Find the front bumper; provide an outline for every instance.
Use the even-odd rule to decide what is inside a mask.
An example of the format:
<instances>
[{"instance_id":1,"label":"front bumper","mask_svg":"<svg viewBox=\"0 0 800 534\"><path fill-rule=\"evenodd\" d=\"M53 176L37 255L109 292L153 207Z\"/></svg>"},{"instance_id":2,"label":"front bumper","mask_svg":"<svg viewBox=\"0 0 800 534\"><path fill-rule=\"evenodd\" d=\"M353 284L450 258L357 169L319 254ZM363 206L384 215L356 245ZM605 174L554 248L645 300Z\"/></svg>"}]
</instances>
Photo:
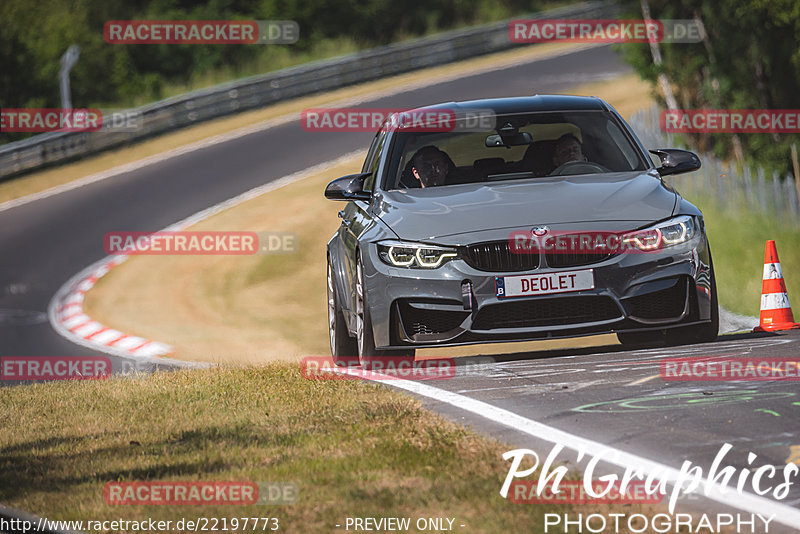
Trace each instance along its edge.
<instances>
[{"instance_id":1,"label":"front bumper","mask_svg":"<svg viewBox=\"0 0 800 534\"><path fill-rule=\"evenodd\" d=\"M590 265L560 269L542 267L526 272L488 272L473 268L461 259L450 261L438 268L429 270L397 268L386 265L379 259L376 245L369 244L364 258L368 299L376 344L379 348L428 347L490 342L530 340L620 332L673 328L709 321L711 317L711 269L707 241L702 234L687 243L654 253L621 254ZM530 297L500 298L496 296L495 277L593 269L595 289Z\"/></svg>"}]
</instances>

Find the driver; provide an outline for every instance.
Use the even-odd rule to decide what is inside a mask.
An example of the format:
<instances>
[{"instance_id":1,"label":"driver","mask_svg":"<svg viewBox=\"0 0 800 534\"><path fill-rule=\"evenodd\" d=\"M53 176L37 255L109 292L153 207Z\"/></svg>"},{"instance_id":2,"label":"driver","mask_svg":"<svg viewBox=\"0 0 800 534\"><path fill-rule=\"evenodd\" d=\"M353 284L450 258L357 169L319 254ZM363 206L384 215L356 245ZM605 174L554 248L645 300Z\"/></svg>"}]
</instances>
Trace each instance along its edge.
<instances>
[{"instance_id":1,"label":"driver","mask_svg":"<svg viewBox=\"0 0 800 534\"><path fill-rule=\"evenodd\" d=\"M558 139L555 146L553 158L553 162L556 168L566 163L574 161L588 161L582 151L582 146L579 140L572 134L565 134Z\"/></svg>"},{"instance_id":2,"label":"driver","mask_svg":"<svg viewBox=\"0 0 800 534\"><path fill-rule=\"evenodd\" d=\"M454 165L450 157L443 151L432 145L428 145L419 149L415 154L411 160L411 170L413 175L420 183L423 188L428 187L444 185L448 173L453 169Z\"/></svg>"}]
</instances>

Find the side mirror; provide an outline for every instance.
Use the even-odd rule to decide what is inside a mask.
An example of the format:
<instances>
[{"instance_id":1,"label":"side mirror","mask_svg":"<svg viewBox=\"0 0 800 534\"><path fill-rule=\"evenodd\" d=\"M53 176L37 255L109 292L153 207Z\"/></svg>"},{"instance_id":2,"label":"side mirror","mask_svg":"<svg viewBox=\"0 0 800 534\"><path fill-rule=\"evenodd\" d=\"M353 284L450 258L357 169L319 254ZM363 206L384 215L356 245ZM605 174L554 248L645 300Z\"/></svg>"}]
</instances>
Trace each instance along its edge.
<instances>
[{"instance_id":1,"label":"side mirror","mask_svg":"<svg viewBox=\"0 0 800 534\"><path fill-rule=\"evenodd\" d=\"M371 173L361 173L357 174L349 175L334 180L327 185L324 194L327 199L336 200L369 200L371 197L371 193L367 191L363 191L363 182L365 178L371 175Z\"/></svg>"},{"instance_id":2,"label":"side mirror","mask_svg":"<svg viewBox=\"0 0 800 534\"><path fill-rule=\"evenodd\" d=\"M689 151L677 149L653 149L648 151L658 156L662 165L655 170L663 177L664 176L684 173L698 170L701 166L701 162L697 155Z\"/></svg>"}]
</instances>

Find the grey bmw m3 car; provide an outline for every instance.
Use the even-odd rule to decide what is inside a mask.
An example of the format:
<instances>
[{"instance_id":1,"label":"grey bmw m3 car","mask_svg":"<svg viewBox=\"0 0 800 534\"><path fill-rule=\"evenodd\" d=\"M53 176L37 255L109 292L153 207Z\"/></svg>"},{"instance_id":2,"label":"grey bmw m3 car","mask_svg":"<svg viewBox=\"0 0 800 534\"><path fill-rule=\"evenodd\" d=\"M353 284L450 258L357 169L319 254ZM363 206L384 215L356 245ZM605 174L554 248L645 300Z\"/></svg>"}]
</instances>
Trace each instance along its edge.
<instances>
[{"instance_id":1,"label":"grey bmw m3 car","mask_svg":"<svg viewBox=\"0 0 800 534\"><path fill-rule=\"evenodd\" d=\"M331 351L340 365L388 356L413 357L415 348L616 333L623 344L704 342L717 338L718 308L713 265L701 211L662 181L664 176L697 170L701 161L691 152L671 149L650 150L661 163L656 165L627 123L609 104L595 97L542 95L441 104L410 111L407 117L438 117L436 124L392 118L375 135L360 173L336 179L326 187L325 197L346 202L339 214L341 224L327 246L328 311Z\"/></svg>"}]
</instances>

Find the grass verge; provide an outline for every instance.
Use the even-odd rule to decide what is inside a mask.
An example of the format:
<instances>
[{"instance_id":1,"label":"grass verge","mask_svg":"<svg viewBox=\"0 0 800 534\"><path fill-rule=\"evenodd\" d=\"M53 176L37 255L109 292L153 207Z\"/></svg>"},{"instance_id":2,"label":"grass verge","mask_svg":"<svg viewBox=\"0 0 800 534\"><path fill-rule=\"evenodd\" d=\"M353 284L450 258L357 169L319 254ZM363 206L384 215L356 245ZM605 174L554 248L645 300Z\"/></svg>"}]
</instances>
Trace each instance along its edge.
<instances>
[{"instance_id":1,"label":"grass verge","mask_svg":"<svg viewBox=\"0 0 800 534\"><path fill-rule=\"evenodd\" d=\"M278 517L283 532L330 532L347 517L453 517L470 532L524 532L541 523L545 507L509 503L498 494L508 467L500 456L506 449L498 442L480 436L423 409L418 401L376 385L353 381L310 381L302 378L297 365L277 363L259 368L215 369L161 373L132 380L121 378L0 388L0 418L19 422L15 431L0 434L0 463L3 473L0 501L54 520L154 519L173 520L183 517ZM104 503L103 488L107 482L136 480L294 482L300 491L297 503L277 506L116 506ZM566 510L549 505L547 511Z\"/></svg>"},{"instance_id":2,"label":"grass verge","mask_svg":"<svg viewBox=\"0 0 800 534\"><path fill-rule=\"evenodd\" d=\"M800 229L790 223L778 223L769 218L743 210L725 210L712 200L701 200L696 203L703 212L713 255L720 302L723 307L738 314L753 316L759 316L765 246L767 240L775 240L785 279L790 300L796 307L800 300Z\"/></svg>"}]
</instances>

